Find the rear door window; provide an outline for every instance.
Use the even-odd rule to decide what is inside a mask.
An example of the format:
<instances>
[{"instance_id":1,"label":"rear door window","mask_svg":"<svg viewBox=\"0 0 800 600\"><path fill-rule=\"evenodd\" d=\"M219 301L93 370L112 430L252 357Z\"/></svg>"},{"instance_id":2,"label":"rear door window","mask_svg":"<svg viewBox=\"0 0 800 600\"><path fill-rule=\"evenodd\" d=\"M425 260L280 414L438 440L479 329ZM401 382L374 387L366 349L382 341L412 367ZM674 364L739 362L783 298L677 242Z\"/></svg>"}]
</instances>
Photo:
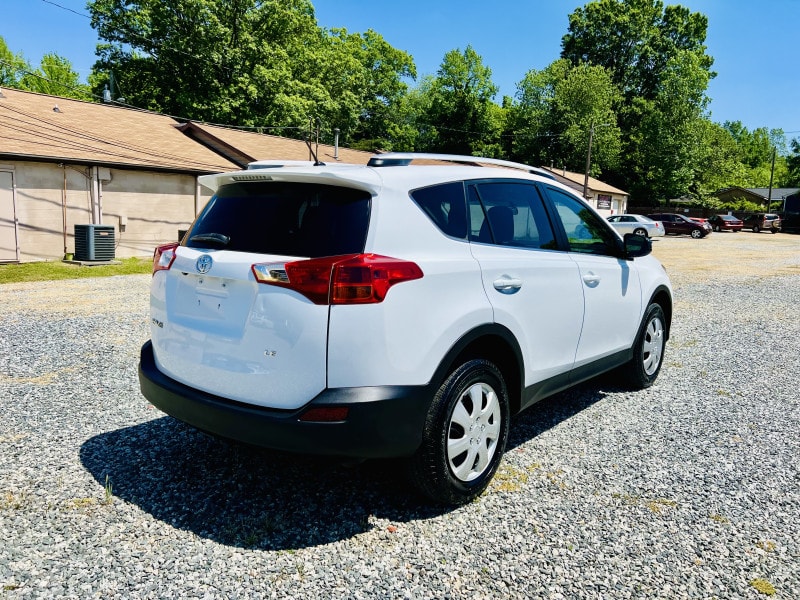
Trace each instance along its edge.
<instances>
[{"instance_id":1,"label":"rear door window","mask_svg":"<svg viewBox=\"0 0 800 600\"><path fill-rule=\"evenodd\" d=\"M367 192L345 187L293 182L249 182L223 185L208 203L195 222L187 237L186 246L194 248L211 248L253 253L315 258L363 252L370 217L371 195Z\"/></svg>"}]
</instances>

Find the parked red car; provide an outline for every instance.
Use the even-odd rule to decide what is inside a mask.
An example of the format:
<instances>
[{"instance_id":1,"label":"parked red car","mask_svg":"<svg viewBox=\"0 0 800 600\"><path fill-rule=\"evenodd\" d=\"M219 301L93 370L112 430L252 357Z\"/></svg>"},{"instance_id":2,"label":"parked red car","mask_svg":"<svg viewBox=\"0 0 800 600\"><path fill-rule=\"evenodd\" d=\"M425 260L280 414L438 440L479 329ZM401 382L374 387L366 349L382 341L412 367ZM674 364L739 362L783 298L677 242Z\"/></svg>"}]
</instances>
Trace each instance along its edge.
<instances>
[{"instance_id":1,"label":"parked red car","mask_svg":"<svg viewBox=\"0 0 800 600\"><path fill-rule=\"evenodd\" d=\"M726 215L713 215L707 220L711 224L714 231L719 232L724 230L728 230L736 232L741 231L744 225L743 221L732 215Z\"/></svg>"}]
</instances>

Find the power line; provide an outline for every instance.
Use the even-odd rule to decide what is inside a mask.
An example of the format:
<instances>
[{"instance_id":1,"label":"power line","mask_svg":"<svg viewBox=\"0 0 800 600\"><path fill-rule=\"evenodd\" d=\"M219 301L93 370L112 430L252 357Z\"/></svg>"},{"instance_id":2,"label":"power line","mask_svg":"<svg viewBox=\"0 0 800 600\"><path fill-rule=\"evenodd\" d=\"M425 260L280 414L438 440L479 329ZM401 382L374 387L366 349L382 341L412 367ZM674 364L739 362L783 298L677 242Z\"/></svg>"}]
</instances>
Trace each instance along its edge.
<instances>
[{"instance_id":1,"label":"power line","mask_svg":"<svg viewBox=\"0 0 800 600\"><path fill-rule=\"evenodd\" d=\"M52 5L75 14L86 18L91 19L89 15L77 11L68 7L63 6L51 0L42 0L42 2Z\"/></svg>"}]
</instances>

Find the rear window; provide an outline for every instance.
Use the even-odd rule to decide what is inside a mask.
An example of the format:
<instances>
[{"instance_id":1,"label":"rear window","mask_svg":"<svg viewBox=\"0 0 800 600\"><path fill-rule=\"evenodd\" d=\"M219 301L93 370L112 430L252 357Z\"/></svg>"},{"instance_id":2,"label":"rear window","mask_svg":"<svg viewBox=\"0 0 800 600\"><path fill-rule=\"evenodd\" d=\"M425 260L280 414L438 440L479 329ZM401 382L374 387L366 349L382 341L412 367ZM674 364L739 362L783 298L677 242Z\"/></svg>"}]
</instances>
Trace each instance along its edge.
<instances>
[{"instance_id":1,"label":"rear window","mask_svg":"<svg viewBox=\"0 0 800 600\"><path fill-rule=\"evenodd\" d=\"M223 185L208 203L195 222L186 239L185 245L194 248L219 248L233 251L315 258L319 257L362 252L365 244L370 212L370 194L364 191L343 187L293 182L249 182Z\"/></svg>"}]
</instances>

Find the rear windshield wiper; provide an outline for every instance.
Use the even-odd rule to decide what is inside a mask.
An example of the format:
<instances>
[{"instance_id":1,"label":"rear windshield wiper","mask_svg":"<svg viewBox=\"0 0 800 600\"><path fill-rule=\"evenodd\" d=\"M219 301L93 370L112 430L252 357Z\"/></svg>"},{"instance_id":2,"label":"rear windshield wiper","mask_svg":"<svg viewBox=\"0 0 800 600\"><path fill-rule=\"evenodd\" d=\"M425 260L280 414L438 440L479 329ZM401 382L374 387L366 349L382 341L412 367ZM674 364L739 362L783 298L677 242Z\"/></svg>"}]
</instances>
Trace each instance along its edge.
<instances>
[{"instance_id":1,"label":"rear windshield wiper","mask_svg":"<svg viewBox=\"0 0 800 600\"><path fill-rule=\"evenodd\" d=\"M226 235L218 233L204 233L195 235L189 238L189 242L208 242L218 244L222 246L226 246L230 242L230 237Z\"/></svg>"}]
</instances>

